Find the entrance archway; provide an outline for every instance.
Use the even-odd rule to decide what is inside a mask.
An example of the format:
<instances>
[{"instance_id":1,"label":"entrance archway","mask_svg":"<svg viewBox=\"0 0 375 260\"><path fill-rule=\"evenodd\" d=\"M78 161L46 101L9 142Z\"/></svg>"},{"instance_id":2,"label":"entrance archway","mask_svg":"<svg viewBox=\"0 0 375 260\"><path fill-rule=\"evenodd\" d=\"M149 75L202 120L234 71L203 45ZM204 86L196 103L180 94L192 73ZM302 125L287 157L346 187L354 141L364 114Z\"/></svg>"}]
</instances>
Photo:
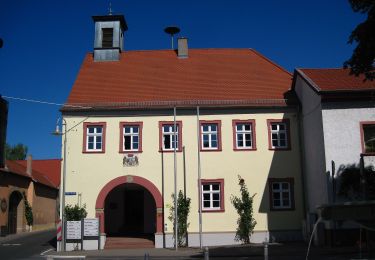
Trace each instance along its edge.
<instances>
[{"instance_id":1,"label":"entrance archway","mask_svg":"<svg viewBox=\"0 0 375 260\"><path fill-rule=\"evenodd\" d=\"M21 193L17 191L13 191L10 196L9 199L8 220L8 233L10 234L14 234L22 231L23 229L23 224L24 208L23 197Z\"/></svg>"},{"instance_id":2,"label":"entrance archway","mask_svg":"<svg viewBox=\"0 0 375 260\"><path fill-rule=\"evenodd\" d=\"M129 237L141 237L153 239L154 234L156 231L156 209L155 200L147 189L140 185L132 183L125 183L127 184L122 184L116 187L110 192L108 194L105 200L104 212L105 220L105 232L107 236L122 237L124 236Z\"/></svg>"},{"instance_id":3,"label":"entrance archway","mask_svg":"<svg viewBox=\"0 0 375 260\"><path fill-rule=\"evenodd\" d=\"M129 233L136 233L141 234L142 230L147 233L151 231L155 233L162 233L162 197L160 192L156 186L153 183L143 177L127 175L129 176L122 176L114 179L105 185L100 192L96 201L96 215L100 220L100 229L101 233L109 232L109 235L118 233L119 235ZM117 215L113 211L121 211L121 207L123 210L123 215L129 222L120 221L121 223L117 225L111 225L114 220L108 219ZM138 212L132 216L132 209ZM120 193L124 194L122 198L117 197ZM143 200L143 203L136 203ZM140 215L144 216L137 218Z\"/></svg>"}]
</instances>

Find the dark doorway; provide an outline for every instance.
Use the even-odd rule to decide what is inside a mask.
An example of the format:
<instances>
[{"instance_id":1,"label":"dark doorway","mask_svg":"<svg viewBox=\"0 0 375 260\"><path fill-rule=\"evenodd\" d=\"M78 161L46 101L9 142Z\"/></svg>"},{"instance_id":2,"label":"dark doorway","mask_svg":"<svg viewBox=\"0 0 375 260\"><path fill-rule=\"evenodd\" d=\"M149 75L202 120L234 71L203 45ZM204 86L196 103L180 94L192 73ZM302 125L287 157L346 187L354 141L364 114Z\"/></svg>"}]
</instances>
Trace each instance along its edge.
<instances>
[{"instance_id":1,"label":"dark doorway","mask_svg":"<svg viewBox=\"0 0 375 260\"><path fill-rule=\"evenodd\" d=\"M156 205L153 197L150 192L141 185L131 183L127 183L115 187L107 196L105 200L105 207L104 211L105 217L105 232L108 237L128 237L153 238L156 231Z\"/></svg>"},{"instance_id":2,"label":"dark doorway","mask_svg":"<svg viewBox=\"0 0 375 260\"><path fill-rule=\"evenodd\" d=\"M125 208L124 215L124 233L127 234L132 235L136 233L143 233L144 227L144 190L125 190L124 207Z\"/></svg>"},{"instance_id":3,"label":"dark doorway","mask_svg":"<svg viewBox=\"0 0 375 260\"><path fill-rule=\"evenodd\" d=\"M17 191L15 191L11 193L9 200L8 221L8 232L9 234L13 234L17 233L17 230L21 231L22 230L23 216L23 204L21 203L22 199L22 195Z\"/></svg>"}]
</instances>

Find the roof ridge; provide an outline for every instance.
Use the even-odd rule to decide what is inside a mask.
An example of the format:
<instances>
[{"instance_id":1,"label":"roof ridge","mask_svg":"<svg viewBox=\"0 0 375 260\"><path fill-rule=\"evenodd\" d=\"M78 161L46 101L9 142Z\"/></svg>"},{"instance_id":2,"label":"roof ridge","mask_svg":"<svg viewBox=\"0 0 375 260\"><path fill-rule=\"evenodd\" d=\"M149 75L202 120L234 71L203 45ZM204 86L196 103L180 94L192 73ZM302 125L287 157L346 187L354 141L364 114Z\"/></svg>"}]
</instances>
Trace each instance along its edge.
<instances>
[{"instance_id":1,"label":"roof ridge","mask_svg":"<svg viewBox=\"0 0 375 260\"><path fill-rule=\"evenodd\" d=\"M318 92L322 91L321 90L321 88L307 75L300 69L296 68L295 70L308 84L309 85L313 88Z\"/></svg>"},{"instance_id":2,"label":"roof ridge","mask_svg":"<svg viewBox=\"0 0 375 260\"><path fill-rule=\"evenodd\" d=\"M350 68L295 68L301 70L307 69L305 70L347 70Z\"/></svg>"},{"instance_id":3,"label":"roof ridge","mask_svg":"<svg viewBox=\"0 0 375 260\"><path fill-rule=\"evenodd\" d=\"M251 51L268 62L277 67L281 70L288 74L288 75L293 76L293 74L275 62L265 56L259 52L254 49L250 48L248 49Z\"/></svg>"}]
</instances>

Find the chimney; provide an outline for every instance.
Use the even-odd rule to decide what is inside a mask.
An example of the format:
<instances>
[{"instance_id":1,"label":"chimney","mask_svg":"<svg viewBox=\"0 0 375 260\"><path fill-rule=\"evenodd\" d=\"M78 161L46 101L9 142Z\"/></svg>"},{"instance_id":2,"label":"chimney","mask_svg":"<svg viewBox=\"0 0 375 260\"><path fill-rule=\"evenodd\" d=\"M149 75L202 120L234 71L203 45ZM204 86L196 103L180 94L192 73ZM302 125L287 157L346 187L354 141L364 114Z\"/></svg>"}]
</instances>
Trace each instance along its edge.
<instances>
[{"instance_id":1,"label":"chimney","mask_svg":"<svg viewBox=\"0 0 375 260\"><path fill-rule=\"evenodd\" d=\"M188 58L188 45L187 41L188 39L184 37L180 37L179 39L178 37L178 57L181 58Z\"/></svg>"},{"instance_id":2,"label":"chimney","mask_svg":"<svg viewBox=\"0 0 375 260\"><path fill-rule=\"evenodd\" d=\"M31 176L32 174L32 155L28 155L27 158L27 164L26 173Z\"/></svg>"}]
</instances>

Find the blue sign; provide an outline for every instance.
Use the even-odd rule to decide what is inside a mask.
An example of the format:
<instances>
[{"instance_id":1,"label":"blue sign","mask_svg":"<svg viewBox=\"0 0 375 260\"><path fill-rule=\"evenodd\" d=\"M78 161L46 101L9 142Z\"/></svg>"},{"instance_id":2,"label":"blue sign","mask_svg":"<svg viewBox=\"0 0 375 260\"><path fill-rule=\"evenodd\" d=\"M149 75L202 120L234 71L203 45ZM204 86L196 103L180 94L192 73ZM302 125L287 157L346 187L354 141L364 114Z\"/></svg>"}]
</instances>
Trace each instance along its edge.
<instances>
[{"instance_id":1,"label":"blue sign","mask_svg":"<svg viewBox=\"0 0 375 260\"><path fill-rule=\"evenodd\" d=\"M77 195L77 193L75 192L65 192L65 195L69 195L67 196L73 195Z\"/></svg>"}]
</instances>

